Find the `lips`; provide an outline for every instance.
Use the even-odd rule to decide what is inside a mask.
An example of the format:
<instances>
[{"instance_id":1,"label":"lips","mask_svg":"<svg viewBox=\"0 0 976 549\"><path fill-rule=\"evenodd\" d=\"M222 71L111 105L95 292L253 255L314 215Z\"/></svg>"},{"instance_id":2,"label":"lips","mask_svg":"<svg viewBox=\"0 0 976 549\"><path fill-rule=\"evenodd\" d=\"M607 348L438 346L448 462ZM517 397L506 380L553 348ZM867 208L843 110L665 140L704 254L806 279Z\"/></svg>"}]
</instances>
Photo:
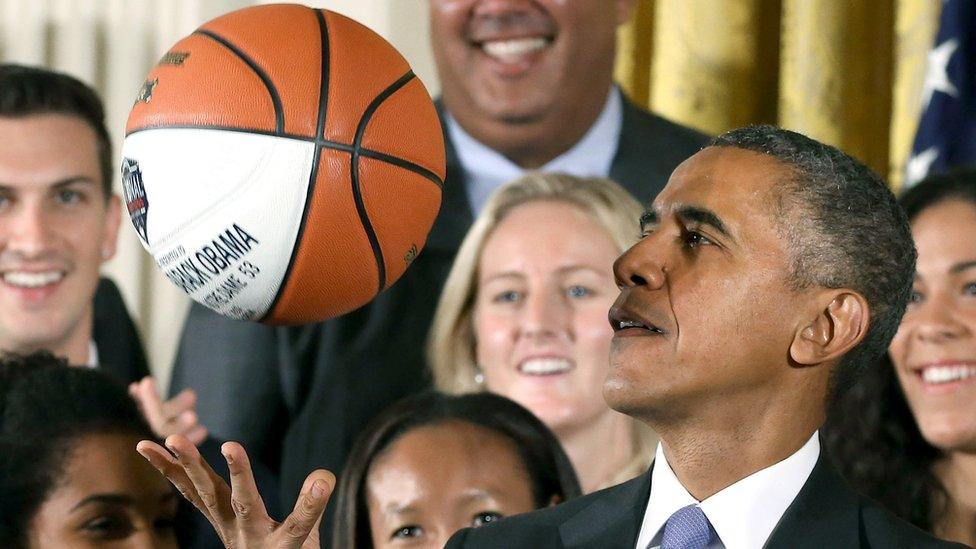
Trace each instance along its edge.
<instances>
[{"instance_id":1,"label":"lips","mask_svg":"<svg viewBox=\"0 0 976 549\"><path fill-rule=\"evenodd\" d=\"M523 38L504 40L496 40L483 42L481 45L482 50L489 56L501 62L514 62L525 56L532 55L545 49L550 43L547 39L539 37L534 38Z\"/></svg>"},{"instance_id":2,"label":"lips","mask_svg":"<svg viewBox=\"0 0 976 549\"><path fill-rule=\"evenodd\" d=\"M915 369L915 373L926 386L936 386L945 385L957 382L966 381L976 377L976 363L968 361L961 361L959 362L943 362L925 365L919 368Z\"/></svg>"},{"instance_id":3,"label":"lips","mask_svg":"<svg viewBox=\"0 0 976 549\"><path fill-rule=\"evenodd\" d=\"M487 56L504 63L513 63L524 60L546 49L555 41L557 30L555 23L547 13L541 9L489 10L474 14L468 25L465 33L468 41L474 46L481 49Z\"/></svg>"},{"instance_id":4,"label":"lips","mask_svg":"<svg viewBox=\"0 0 976 549\"><path fill-rule=\"evenodd\" d=\"M518 370L522 375L541 376L557 375L567 373L575 369L575 364L570 359L559 357L535 357L524 360L518 365Z\"/></svg>"},{"instance_id":5,"label":"lips","mask_svg":"<svg viewBox=\"0 0 976 549\"><path fill-rule=\"evenodd\" d=\"M625 335L666 336L668 332L659 321L655 321L639 313L629 303L625 302L621 305L614 305L609 312L608 319L613 330L615 336Z\"/></svg>"},{"instance_id":6,"label":"lips","mask_svg":"<svg viewBox=\"0 0 976 549\"><path fill-rule=\"evenodd\" d=\"M10 270L2 273L2 279L5 284L19 288L28 289L32 289L41 288L61 281L66 274L63 270L50 270L38 271Z\"/></svg>"}]
</instances>

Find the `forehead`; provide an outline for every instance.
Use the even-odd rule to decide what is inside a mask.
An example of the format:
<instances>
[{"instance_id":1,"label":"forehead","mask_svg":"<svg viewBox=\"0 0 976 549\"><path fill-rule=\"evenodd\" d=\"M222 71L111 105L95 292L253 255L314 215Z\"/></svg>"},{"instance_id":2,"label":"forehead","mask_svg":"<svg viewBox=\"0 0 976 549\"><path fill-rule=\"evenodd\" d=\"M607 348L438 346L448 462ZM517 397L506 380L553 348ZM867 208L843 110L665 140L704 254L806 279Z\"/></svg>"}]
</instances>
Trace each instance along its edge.
<instances>
[{"instance_id":1,"label":"forehead","mask_svg":"<svg viewBox=\"0 0 976 549\"><path fill-rule=\"evenodd\" d=\"M709 210L716 214L732 231L746 237L756 231L765 231L772 227L781 213L777 205L780 193L784 192L783 182L791 176L790 168L772 157L747 150L730 147L707 147L684 162L676 168L666 186L655 200L652 207L659 216L665 217L684 206L692 206Z\"/></svg>"},{"instance_id":2,"label":"forehead","mask_svg":"<svg viewBox=\"0 0 976 549\"><path fill-rule=\"evenodd\" d=\"M464 422L449 422L443 424L416 428L401 436L377 457L369 469L367 480L370 498L380 505L393 504L405 505L416 501L435 500L446 503L454 502L475 491L497 494L506 494L518 491L511 488L513 484L528 491L529 482L514 442L493 431Z\"/></svg>"},{"instance_id":3,"label":"forehead","mask_svg":"<svg viewBox=\"0 0 976 549\"><path fill-rule=\"evenodd\" d=\"M511 210L488 235L481 254L481 265L483 270L504 269L513 268L514 264L535 263L550 265L553 269L571 265L593 265L608 270L613 260L620 251L607 230L595 219L579 207L568 202L556 200L536 200L518 206ZM633 230L635 237L639 229L635 219Z\"/></svg>"},{"instance_id":4,"label":"forehead","mask_svg":"<svg viewBox=\"0 0 976 549\"><path fill-rule=\"evenodd\" d=\"M10 186L47 183L74 176L87 176L96 181L100 179L97 138L93 129L79 117L61 114L40 114L21 117L0 117L0 172L0 184Z\"/></svg>"},{"instance_id":5,"label":"forehead","mask_svg":"<svg viewBox=\"0 0 976 549\"><path fill-rule=\"evenodd\" d=\"M960 263L976 260L976 240L973 236L976 232L976 204L958 199L949 199L926 208L912 220L911 226L918 253L917 269L922 274L944 273L950 271L951 267Z\"/></svg>"}]
</instances>

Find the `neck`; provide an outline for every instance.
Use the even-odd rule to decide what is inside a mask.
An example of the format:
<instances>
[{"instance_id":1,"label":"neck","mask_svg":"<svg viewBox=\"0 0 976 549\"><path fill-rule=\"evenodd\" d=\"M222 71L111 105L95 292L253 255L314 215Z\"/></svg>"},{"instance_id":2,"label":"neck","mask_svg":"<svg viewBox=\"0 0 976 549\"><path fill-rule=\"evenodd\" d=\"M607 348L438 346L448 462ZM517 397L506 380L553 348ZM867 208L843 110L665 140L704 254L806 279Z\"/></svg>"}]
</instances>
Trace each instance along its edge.
<instances>
[{"instance_id":1,"label":"neck","mask_svg":"<svg viewBox=\"0 0 976 549\"><path fill-rule=\"evenodd\" d=\"M935 466L935 472L948 493L948 501L944 514L935 521L935 533L941 538L966 544L972 546L976 546L976 490L972 487L976 486L976 453L952 452Z\"/></svg>"},{"instance_id":2,"label":"neck","mask_svg":"<svg viewBox=\"0 0 976 549\"><path fill-rule=\"evenodd\" d=\"M583 426L556 430L557 437L565 450L579 478L583 493L587 494L612 484L634 457L636 452L642 450L634 447L635 443L633 420L622 414L609 411Z\"/></svg>"},{"instance_id":3,"label":"neck","mask_svg":"<svg viewBox=\"0 0 976 549\"><path fill-rule=\"evenodd\" d=\"M455 97L446 90L442 99L449 113L467 133L480 142L498 152L523 169L537 169L569 150L581 139L597 120L603 109L611 86L609 82L601 95L594 95L592 100L579 104L568 105L564 108L554 108L539 116L520 120L511 120L487 117L473 105L467 105L462 97Z\"/></svg>"},{"instance_id":4,"label":"neck","mask_svg":"<svg viewBox=\"0 0 976 549\"><path fill-rule=\"evenodd\" d=\"M762 399L750 394L726 395L696 403L693 409L667 418L649 418L648 422L660 437L667 460L679 481L692 496L701 501L742 479L785 459L800 449L823 423L825 386L818 390L817 384L805 384L798 387L778 388Z\"/></svg>"}]
</instances>

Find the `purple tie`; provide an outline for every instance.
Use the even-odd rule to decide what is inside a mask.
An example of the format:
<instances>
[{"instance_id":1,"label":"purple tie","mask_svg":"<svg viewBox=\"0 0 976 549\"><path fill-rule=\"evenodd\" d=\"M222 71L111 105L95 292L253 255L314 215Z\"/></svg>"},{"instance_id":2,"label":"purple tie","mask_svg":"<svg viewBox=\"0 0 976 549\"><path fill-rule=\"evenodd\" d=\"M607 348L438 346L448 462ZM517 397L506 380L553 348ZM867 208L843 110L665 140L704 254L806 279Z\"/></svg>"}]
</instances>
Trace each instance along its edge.
<instances>
[{"instance_id":1,"label":"purple tie","mask_svg":"<svg viewBox=\"0 0 976 549\"><path fill-rule=\"evenodd\" d=\"M664 549L704 549L713 538L713 530L707 518L698 505L689 505L680 509L670 516L666 522L660 547Z\"/></svg>"}]
</instances>

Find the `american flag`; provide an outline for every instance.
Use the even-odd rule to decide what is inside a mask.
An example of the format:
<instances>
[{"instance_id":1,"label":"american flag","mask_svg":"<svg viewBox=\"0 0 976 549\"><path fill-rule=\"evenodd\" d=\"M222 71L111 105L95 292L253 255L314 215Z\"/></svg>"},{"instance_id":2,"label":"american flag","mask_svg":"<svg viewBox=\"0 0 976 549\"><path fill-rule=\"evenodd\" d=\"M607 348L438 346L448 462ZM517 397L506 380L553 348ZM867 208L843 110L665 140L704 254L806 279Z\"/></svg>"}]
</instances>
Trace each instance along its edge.
<instances>
[{"instance_id":1,"label":"american flag","mask_svg":"<svg viewBox=\"0 0 976 549\"><path fill-rule=\"evenodd\" d=\"M939 31L933 49L929 52L922 97L922 112L911 155L906 166L906 185L912 185L931 173L938 173L955 166L976 164L976 0L943 0Z\"/></svg>"}]
</instances>

